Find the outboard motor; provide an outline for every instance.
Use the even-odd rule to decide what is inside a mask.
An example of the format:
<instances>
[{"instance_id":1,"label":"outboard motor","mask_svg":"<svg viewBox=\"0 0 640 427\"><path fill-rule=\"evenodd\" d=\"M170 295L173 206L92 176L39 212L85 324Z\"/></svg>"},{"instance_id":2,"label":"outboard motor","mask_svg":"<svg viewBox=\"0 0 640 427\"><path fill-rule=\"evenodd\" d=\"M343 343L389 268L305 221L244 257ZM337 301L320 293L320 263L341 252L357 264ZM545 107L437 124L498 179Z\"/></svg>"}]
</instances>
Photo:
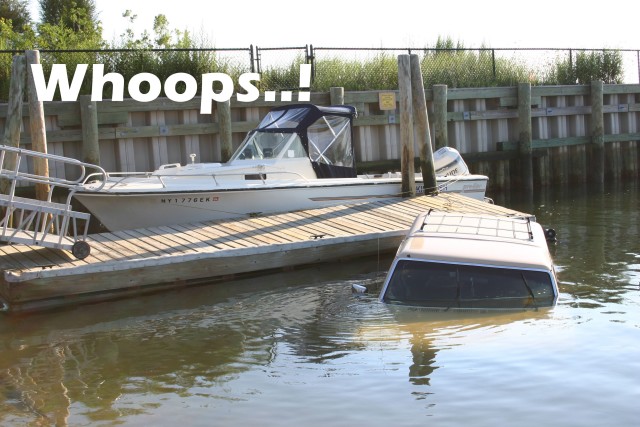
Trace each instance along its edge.
<instances>
[{"instance_id":1,"label":"outboard motor","mask_svg":"<svg viewBox=\"0 0 640 427\"><path fill-rule=\"evenodd\" d=\"M469 174L469 170L461 155L456 149L449 147L442 147L433 153L435 173L436 176L452 176L465 175Z\"/></svg>"}]
</instances>

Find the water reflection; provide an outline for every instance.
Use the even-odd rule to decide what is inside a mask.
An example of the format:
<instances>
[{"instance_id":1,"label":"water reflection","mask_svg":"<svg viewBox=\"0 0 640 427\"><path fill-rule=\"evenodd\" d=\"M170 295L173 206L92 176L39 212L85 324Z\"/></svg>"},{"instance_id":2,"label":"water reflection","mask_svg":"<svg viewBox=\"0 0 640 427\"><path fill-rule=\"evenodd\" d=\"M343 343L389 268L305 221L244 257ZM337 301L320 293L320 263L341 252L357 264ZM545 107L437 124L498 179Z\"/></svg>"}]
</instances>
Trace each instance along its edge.
<instances>
[{"instance_id":1,"label":"water reflection","mask_svg":"<svg viewBox=\"0 0 640 427\"><path fill-rule=\"evenodd\" d=\"M251 369L270 365L284 346L292 353L311 363L320 363L360 349L360 345L354 341L335 339L343 334L336 329L345 325L351 301L349 285L318 286L318 281L330 278L323 267L236 281L229 285L203 287L149 297L142 300L126 300L39 315L3 318L0 322L0 420L6 422L23 417L65 426L72 408L92 422L152 412L159 404L152 399L143 405L123 406L118 402L125 395L162 395L170 393L186 398L194 396L194 390L219 399L226 399L225 394L214 391ZM391 260L385 258L349 264L350 274L383 270ZM377 272L363 276L357 280L379 280ZM345 270L338 267L332 275L344 277Z\"/></svg>"},{"instance_id":2,"label":"water reflection","mask_svg":"<svg viewBox=\"0 0 640 427\"><path fill-rule=\"evenodd\" d=\"M413 385L429 386L432 375L439 367L436 362L438 352L463 344L473 335L480 336L486 333L497 334L517 324L528 324L549 318L554 308L545 308L532 310L468 311L447 311L388 305L386 309L390 315L389 321L375 326L364 324L359 331L359 337L365 341L379 341L383 336L385 342L389 343L406 341L409 345L412 361L408 369L409 380ZM419 393L418 398L423 399L423 394Z\"/></svg>"},{"instance_id":3,"label":"water reflection","mask_svg":"<svg viewBox=\"0 0 640 427\"><path fill-rule=\"evenodd\" d=\"M636 186L596 197L584 191L550 193L523 207L515 200L497 202L534 213L542 224L557 229L559 242L551 248L559 270L561 294L556 308L533 311L490 313L445 313L379 304L375 295L351 295L350 284L380 285L392 256L283 273L37 315L0 318L0 425L99 425L130 424L176 425L187 419L194 425L251 425L414 425L433 415L435 424L489 426L508 418L520 420L522 425L541 425L553 418L555 425L632 425L640 392L632 373L640 370L640 354L636 343L640 336L640 249L637 239L640 222Z\"/></svg>"},{"instance_id":4,"label":"water reflection","mask_svg":"<svg viewBox=\"0 0 640 427\"><path fill-rule=\"evenodd\" d=\"M233 290L223 286L205 287L151 297L143 302L129 300L28 317L3 319L1 332L3 337L0 363L2 399L0 421L7 424L20 423L29 420L34 424L55 425L91 424L153 415L170 395L182 400L205 399L235 403L249 397L228 391L251 372L266 372L273 377L291 375L286 372L301 364L318 375L343 375L341 363L349 365L356 358L375 350L382 337L386 348L406 340L410 349L412 364L398 373L420 388L411 392L418 401L429 395L430 378L437 367L437 353L471 330L499 327L539 316L536 312L501 314L458 314L434 313L379 304L374 295L359 297L350 294L350 282L305 283L318 270L307 270L268 278L270 285L258 284L255 278L233 283ZM358 283L378 285L384 276L384 271L357 276ZM357 364L347 375L359 375ZM370 260L364 270L372 270Z\"/></svg>"},{"instance_id":5,"label":"water reflection","mask_svg":"<svg viewBox=\"0 0 640 427\"><path fill-rule=\"evenodd\" d=\"M516 194L504 194L495 201L533 213L542 225L556 229L559 241L550 247L551 254L562 273L560 279L561 290L569 295L575 306L595 308L624 303L629 296L629 291L638 291L637 271L633 267L637 262L637 255L640 251L640 241L632 236L640 236L640 200L637 183L627 183L608 187L597 193L589 186L565 187L543 190L537 193L532 201L524 200Z\"/></svg>"}]
</instances>

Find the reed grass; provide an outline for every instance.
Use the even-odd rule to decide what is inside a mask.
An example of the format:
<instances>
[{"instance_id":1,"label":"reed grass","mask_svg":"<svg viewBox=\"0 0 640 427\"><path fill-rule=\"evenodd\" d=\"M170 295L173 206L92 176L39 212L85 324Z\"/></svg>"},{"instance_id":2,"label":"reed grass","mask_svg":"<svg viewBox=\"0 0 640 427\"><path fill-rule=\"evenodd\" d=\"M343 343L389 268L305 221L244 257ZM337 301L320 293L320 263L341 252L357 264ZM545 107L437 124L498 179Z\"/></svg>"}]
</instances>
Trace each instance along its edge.
<instances>
[{"instance_id":1,"label":"reed grass","mask_svg":"<svg viewBox=\"0 0 640 427\"><path fill-rule=\"evenodd\" d=\"M223 52L201 50L201 46L211 45L206 39L196 40L187 32L176 32L174 39L168 36L164 26L155 41L148 35L137 38L129 31L122 40L109 44L97 39L73 42L88 52L65 52L73 46L59 40L67 37L52 27L46 38L35 34L16 34L0 19L0 49L24 50L36 47L51 49L62 45L61 49L42 54L41 58L46 76L54 64L66 64L70 80L77 64L105 64L105 72L119 72L127 81L136 74L144 72L155 74L162 82L173 73L187 73L195 78L200 88L201 74L214 72L227 73L237 85L239 75L249 71L248 60L235 61ZM444 84L452 88L510 86L523 82L530 82L535 85L548 84L585 84L598 79L608 83L621 83L623 79L622 54L617 50L579 51L574 58L556 57L543 66L533 66L519 59L496 57L490 48L466 49L459 43L455 45L450 39L439 39L435 47L416 50L421 57L421 67L425 85ZM323 56L316 51L312 84L312 91L328 91L330 87L340 86L349 91L392 90L398 87L397 57L395 52L381 51L371 56L364 56L362 51L341 50L339 54ZM299 65L307 60L301 54L291 60L268 67L261 72L261 80L257 85L260 90L293 90L299 87ZM2 53L0 57L0 101L8 98L11 60L11 53ZM91 66L80 91L85 94L91 91ZM111 98L111 85L105 85L104 99Z\"/></svg>"}]
</instances>

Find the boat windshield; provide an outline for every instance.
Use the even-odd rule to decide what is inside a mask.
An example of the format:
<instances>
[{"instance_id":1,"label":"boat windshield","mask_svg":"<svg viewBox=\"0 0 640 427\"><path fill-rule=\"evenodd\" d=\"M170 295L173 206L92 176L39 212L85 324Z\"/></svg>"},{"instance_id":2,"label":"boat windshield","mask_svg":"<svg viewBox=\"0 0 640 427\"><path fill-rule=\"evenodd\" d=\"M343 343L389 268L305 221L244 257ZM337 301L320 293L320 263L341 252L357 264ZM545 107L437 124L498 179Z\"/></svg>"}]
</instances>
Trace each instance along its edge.
<instances>
[{"instance_id":1,"label":"boat windshield","mask_svg":"<svg viewBox=\"0 0 640 427\"><path fill-rule=\"evenodd\" d=\"M447 308L495 308L510 309L540 307L553 305L556 297L551 276L548 272L541 271L432 262L409 260L399 260L384 292L382 300L386 302L417 306Z\"/></svg>"},{"instance_id":2,"label":"boat windshield","mask_svg":"<svg viewBox=\"0 0 640 427\"><path fill-rule=\"evenodd\" d=\"M308 130L309 150L310 159L315 162L331 165L354 167L354 161L351 143L351 135L350 122L349 118L340 116L323 116L311 125Z\"/></svg>"},{"instance_id":3,"label":"boat windshield","mask_svg":"<svg viewBox=\"0 0 640 427\"><path fill-rule=\"evenodd\" d=\"M269 132L255 131L250 133L230 160L266 159L273 158L295 158L306 157L306 152L304 149L298 134L294 132Z\"/></svg>"},{"instance_id":4,"label":"boat windshield","mask_svg":"<svg viewBox=\"0 0 640 427\"><path fill-rule=\"evenodd\" d=\"M295 129L309 112L309 109L305 108L291 108L293 109L270 111L259 124L258 129Z\"/></svg>"}]
</instances>

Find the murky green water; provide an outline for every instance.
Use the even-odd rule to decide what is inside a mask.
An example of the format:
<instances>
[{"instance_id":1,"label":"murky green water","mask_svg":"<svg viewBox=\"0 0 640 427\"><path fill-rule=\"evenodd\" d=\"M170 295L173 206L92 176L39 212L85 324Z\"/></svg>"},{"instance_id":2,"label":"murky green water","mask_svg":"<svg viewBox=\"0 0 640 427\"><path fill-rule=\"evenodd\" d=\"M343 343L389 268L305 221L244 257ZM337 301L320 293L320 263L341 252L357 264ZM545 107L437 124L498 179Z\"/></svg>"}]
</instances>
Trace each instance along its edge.
<instances>
[{"instance_id":1,"label":"murky green water","mask_svg":"<svg viewBox=\"0 0 640 427\"><path fill-rule=\"evenodd\" d=\"M541 195L533 200L499 198L497 203L535 213L540 223L557 229L560 242L551 250L559 267L561 293L557 307L546 311L492 315L451 315L415 312L382 306L372 296L358 297L351 294L350 283L377 283L392 258L386 257L267 276L26 317L0 317L0 426L59 425L319 426L506 425L529 426L630 426L638 424L640 353L640 198L637 184L593 194L581 189Z\"/></svg>"}]
</instances>

